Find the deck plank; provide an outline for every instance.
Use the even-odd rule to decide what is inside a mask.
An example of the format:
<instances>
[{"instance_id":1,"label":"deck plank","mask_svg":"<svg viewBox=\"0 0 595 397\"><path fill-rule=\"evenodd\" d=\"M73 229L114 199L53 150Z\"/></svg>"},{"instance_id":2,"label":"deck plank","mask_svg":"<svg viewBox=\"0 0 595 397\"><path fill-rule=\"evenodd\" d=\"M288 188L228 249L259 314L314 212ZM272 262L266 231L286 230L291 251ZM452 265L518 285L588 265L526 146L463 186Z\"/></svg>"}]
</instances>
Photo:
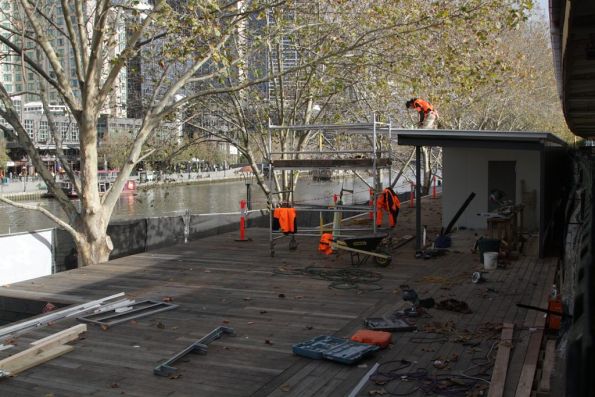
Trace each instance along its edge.
<instances>
[{"instance_id":1,"label":"deck plank","mask_svg":"<svg viewBox=\"0 0 595 397\"><path fill-rule=\"evenodd\" d=\"M538 315L516 307L517 302L544 305L543 298L552 284L555 261L542 261L528 254L511 263L507 268L492 270L485 274L486 283L471 284L471 273L482 269L477 255L469 252L478 236L471 230L453 232L453 247L445 255L428 260L416 259L413 244L406 244L391 252L394 261L386 268L374 267L372 261L359 269L379 273L382 277L375 291L329 288L330 282L304 275L279 274L281 269L302 269L313 266L337 270L352 269L348 252L328 256L317 253L317 238L298 236L299 249L290 252L284 240L277 243L274 257L270 256L267 229L249 228L246 233L254 241L242 244L235 242L236 233L224 234L109 261L105 264L87 267L0 288L0 294L74 304L78 304L124 291L129 299L168 299L179 305L177 309L120 324L105 330L93 325L71 353L24 372L0 383L0 395L11 395L110 396L123 394L133 396L162 395L185 396L344 396L350 392L374 363L407 360L415 363L412 368L426 368L431 375L468 370L474 374L476 361L495 351L494 344L500 335L499 329L485 331L487 325L515 323L514 347L510 356L509 374L517 369L517 376L507 376L507 389L516 390L519 373L525 361L530 328L539 323ZM332 335L348 338L363 325L364 318L386 315L409 306L401 297L401 284L406 284L415 289L421 298L433 298L437 301L450 298L466 301L473 312L468 314L429 309L429 317L415 318L420 332L393 333L392 346L376 353L357 366L349 366L327 361L318 361L293 355L292 345L319 335ZM170 379L153 376L152 370L158 364L222 324L234 328L237 336L225 336L210 344L207 355L189 355L178 364L180 378ZM20 336L15 351L0 351L0 359L20 351L29 342L76 324L76 320L68 319L49 327L36 329ZM440 230L440 200L423 199L422 223L428 225L428 236L435 236ZM414 235L414 211L403 203L395 236ZM382 388L392 392L403 392L394 382L384 385L367 382L360 395ZM437 334L424 329L432 324L452 324L452 331ZM437 359L450 359L446 369L437 369L431 364ZM489 379L490 369L483 376Z\"/></svg>"}]
</instances>

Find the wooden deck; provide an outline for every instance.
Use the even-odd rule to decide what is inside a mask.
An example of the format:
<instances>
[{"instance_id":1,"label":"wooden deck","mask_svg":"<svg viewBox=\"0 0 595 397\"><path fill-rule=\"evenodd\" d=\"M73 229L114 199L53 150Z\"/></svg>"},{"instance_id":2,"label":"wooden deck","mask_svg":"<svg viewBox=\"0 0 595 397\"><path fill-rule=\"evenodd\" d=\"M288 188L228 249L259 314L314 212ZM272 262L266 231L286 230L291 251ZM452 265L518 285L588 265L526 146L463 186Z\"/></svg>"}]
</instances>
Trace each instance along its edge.
<instances>
[{"instance_id":1,"label":"wooden deck","mask_svg":"<svg viewBox=\"0 0 595 397\"><path fill-rule=\"evenodd\" d=\"M414 259L414 240L393 251L393 263L385 269L366 264L360 269L379 273L382 278L377 284L381 289L370 291L368 284L352 289L329 288L329 281L291 273L311 265L337 269L351 267L348 253L327 257L318 253L316 238L298 237L298 251L289 251L286 239L278 241L274 258L269 255L268 231L262 229L248 229L251 242L235 242L236 234L222 235L114 260L106 264L66 272L1 288L0 295L67 303L81 303L124 291L131 298L161 300L169 296L180 308L104 329L91 325L84 339L74 342L74 351L8 379L0 380L0 395L13 396L319 396L347 396L376 362L383 364L381 370L398 367L403 359L412 364L400 372L409 372L408 382L399 383L400 373L393 373L394 380L383 385L368 382L358 395L367 396L373 391L398 393L431 385L415 381L423 369L428 370L426 380L437 374L458 373L489 379L492 369L481 367L487 357L493 361L501 333L499 328L504 321L514 323L513 347L503 396L514 395L521 376L533 327L543 322L543 315L517 308L514 304L521 302L544 307L555 272L555 260L540 260L531 255L522 256L505 268L484 273L485 283L471 284L471 273L480 269L479 256L470 252L476 238L473 231L454 232L451 252L434 259ZM367 317L384 315L407 306L400 296L400 284L408 284L423 298L433 297L437 301L452 298L467 302L473 313L465 314L429 308L428 316L416 319L419 332L394 333L391 346L355 366L298 357L292 354L292 345L319 335L349 336L362 327L362 321ZM206 355L191 354L177 364L181 376L171 379L152 375L154 367L220 325L233 327L237 336L224 336L211 344ZM32 341L77 324L75 320L66 320L17 337L18 347L0 352L0 359L22 350ZM424 224L428 225L430 238L439 230L439 200L424 200ZM412 234L414 212L404 203L395 237ZM433 365L436 360L448 361L447 368L439 369ZM486 390L487 383L477 380L474 387ZM535 251L535 242L531 240L527 251ZM419 388L413 395L422 396Z\"/></svg>"}]
</instances>

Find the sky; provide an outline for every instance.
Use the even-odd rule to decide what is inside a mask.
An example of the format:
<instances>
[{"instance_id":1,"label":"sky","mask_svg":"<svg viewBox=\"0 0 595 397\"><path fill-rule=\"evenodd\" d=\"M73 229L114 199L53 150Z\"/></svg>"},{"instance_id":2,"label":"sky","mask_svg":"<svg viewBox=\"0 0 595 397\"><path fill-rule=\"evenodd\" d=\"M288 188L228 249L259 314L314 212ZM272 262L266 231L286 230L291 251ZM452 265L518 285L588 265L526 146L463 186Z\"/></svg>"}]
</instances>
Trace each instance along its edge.
<instances>
[{"instance_id":1,"label":"sky","mask_svg":"<svg viewBox=\"0 0 595 397\"><path fill-rule=\"evenodd\" d=\"M549 10L549 0L536 0L535 3L535 7L540 10L538 11L544 16L549 18L548 14Z\"/></svg>"}]
</instances>

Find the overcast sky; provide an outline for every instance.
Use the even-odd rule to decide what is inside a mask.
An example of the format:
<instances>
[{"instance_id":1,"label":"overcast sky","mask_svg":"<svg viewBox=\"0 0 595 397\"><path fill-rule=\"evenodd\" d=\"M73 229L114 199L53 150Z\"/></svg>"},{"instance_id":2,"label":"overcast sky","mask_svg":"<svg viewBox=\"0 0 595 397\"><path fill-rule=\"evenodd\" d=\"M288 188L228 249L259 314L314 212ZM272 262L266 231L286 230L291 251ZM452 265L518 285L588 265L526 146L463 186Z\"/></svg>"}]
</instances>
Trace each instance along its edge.
<instances>
[{"instance_id":1,"label":"overcast sky","mask_svg":"<svg viewBox=\"0 0 595 397\"><path fill-rule=\"evenodd\" d=\"M548 14L549 10L549 0L538 0L534 3L536 3L536 8L538 8L540 12L544 15L549 18Z\"/></svg>"}]
</instances>

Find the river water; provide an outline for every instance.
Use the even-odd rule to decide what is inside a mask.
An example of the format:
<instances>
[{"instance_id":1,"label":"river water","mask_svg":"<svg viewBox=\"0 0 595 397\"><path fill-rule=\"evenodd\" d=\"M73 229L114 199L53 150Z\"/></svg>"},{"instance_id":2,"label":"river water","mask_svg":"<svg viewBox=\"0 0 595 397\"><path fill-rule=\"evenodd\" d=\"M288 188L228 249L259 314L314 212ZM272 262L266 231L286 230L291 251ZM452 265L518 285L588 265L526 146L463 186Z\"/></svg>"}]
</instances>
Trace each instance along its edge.
<instances>
[{"instance_id":1,"label":"river water","mask_svg":"<svg viewBox=\"0 0 595 397\"><path fill-rule=\"evenodd\" d=\"M239 210L239 201L246 198L247 189L244 181L203 184L195 184L158 187L132 195L121 195L115 209L111 220L122 220L147 217L170 216L189 210L193 214L234 212ZM323 182L312 181L310 176L303 176L296 186L295 202L299 204L307 204L326 205L331 203L333 194L340 194L342 187L344 190L343 202L347 205L368 200L369 190L366 184L359 179L350 176ZM38 230L55 227L55 223L40 212L16 208L0 202L0 234ZM266 208L266 198L257 185L252 185L252 209ZM40 203L54 214L60 214L63 219L65 216L58 203L51 199L42 199L36 202L23 202L29 204ZM408 185L398 186L398 191L408 190ZM344 191L351 190L353 194Z\"/></svg>"}]
</instances>

